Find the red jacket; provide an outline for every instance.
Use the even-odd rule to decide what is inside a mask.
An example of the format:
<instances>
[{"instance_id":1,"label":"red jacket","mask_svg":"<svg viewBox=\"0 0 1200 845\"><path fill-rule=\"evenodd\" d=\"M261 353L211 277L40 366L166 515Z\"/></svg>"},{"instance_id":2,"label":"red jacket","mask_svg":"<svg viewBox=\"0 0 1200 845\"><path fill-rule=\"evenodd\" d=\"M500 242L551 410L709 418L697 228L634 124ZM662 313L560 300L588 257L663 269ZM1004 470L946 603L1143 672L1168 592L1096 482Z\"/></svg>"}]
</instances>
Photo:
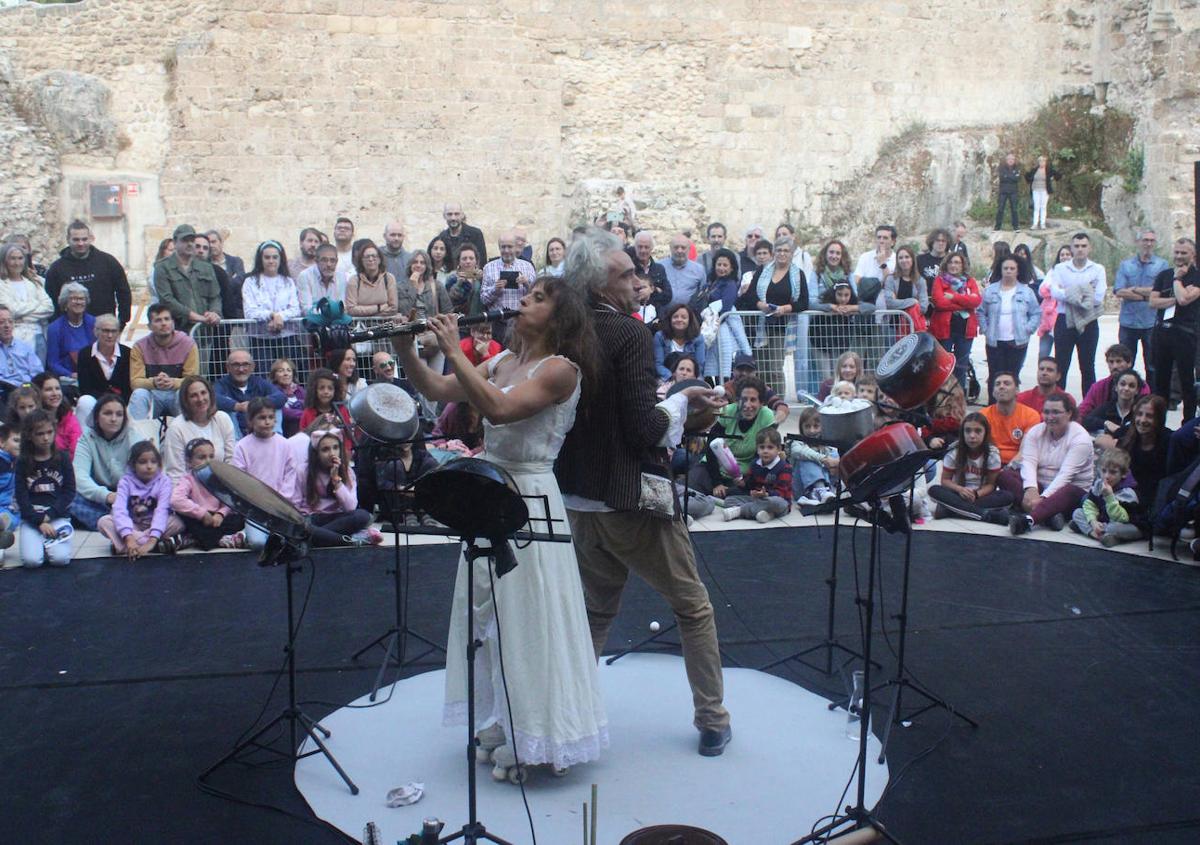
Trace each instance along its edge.
<instances>
[{"instance_id":1,"label":"red jacket","mask_svg":"<svg viewBox=\"0 0 1200 845\"><path fill-rule=\"evenodd\" d=\"M930 299L934 311L928 330L939 340L947 340L950 336L951 315L957 311L968 311L965 337L971 338L978 334L978 323L975 311L981 303L981 295L976 281L969 276L962 292L956 293L940 274L933 282Z\"/></svg>"}]
</instances>

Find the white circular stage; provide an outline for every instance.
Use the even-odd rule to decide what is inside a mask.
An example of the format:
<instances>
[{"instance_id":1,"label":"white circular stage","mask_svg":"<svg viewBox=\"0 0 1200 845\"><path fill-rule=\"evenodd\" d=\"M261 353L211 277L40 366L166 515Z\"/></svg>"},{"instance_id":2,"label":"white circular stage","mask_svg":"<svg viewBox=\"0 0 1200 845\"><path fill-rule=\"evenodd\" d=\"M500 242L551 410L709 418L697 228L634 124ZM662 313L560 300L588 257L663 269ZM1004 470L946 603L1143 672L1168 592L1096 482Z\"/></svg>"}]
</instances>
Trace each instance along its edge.
<instances>
[{"instance_id":1,"label":"white circular stage","mask_svg":"<svg viewBox=\"0 0 1200 845\"><path fill-rule=\"evenodd\" d=\"M636 653L599 669L612 743L599 762L574 768L559 779L543 768L532 769L526 788L539 844L572 845L583 839L582 805L590 799L591 784L598 784L599 843L614 845L632 831L655 824L688 824L719 834L732 844L789 842L807 833L817 818L840 810L838 800L855 764L858 743L847 738L845 710L829 711L826 700L780 678L751 669L725 669L725 701L732 715L733 740L720 758L703 758L697 754L698 732L691 726L692 704L681 658ZM466 729L441 726L443 671L437 670L397 682L389 703L370 709L342 708L321 721L332 733L328 746L361 791L354 797L321 754L305 758L296 765L295 783L315 814L358 840L369 820L379 825L383 843L401 841L420 830L422 819L436 816L447 823L443 834L460 829L467 819ZM529 828L518 786L492 781L490 765L477 764L480 819L493 834L514 843L530 843ZM874 806L888 781L887 766L875 764L880 745L872 735L868 744L867 805ZM425 783L425 798L408 807L389 809L384 801L388 790L412 781ZM854 803L854 783L845 799Z\"/></svg>"}]
</instances>

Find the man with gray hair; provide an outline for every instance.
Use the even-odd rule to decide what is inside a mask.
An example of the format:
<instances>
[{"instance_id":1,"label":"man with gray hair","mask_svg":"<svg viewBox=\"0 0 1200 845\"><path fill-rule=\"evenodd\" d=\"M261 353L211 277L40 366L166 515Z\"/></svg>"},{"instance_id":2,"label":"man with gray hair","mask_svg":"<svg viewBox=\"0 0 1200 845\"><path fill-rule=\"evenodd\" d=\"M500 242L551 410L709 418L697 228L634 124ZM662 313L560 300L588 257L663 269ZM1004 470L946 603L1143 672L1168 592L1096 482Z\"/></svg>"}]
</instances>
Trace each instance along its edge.
<instances>
[{"instance_id":1,"label":"man with gray hair","mask_svg":"<svg viewBox=\"0 0 1200 845\"><path fill-rule=\"evenodd\" d=\"M94 340L94 326L96 318L86 312L89 296L87 289L83 285L74 282L63 285L58 298L58 308L62 315L49 324L46 331L46 368L61 378L74 380L77 375L77 360L79 351L91 345Z\"/></svg>"},{"instance_id":2,"label":"man with gray hair","mask_svg":"<svg viewBox=\"0 0 1200 845\"><path fill-rule=\"evenodd\" d=\"M501 235L498 243L501 256L486 264L482 272L481 301L485 308L502 308L516 310L520 308L520 301L533 285L538 274L531 263L518 257L517 241L514 232L510 230ZM503 343L507 334L506 327L501 322L495 329L499 341Z\"/></svg>"},{"instance_id":3,"label":"man with gray hair","mask_svg":"<svg viewBox=\"0 0 1200 845\"><path fill-rule=\"evenodd\" d=\"M691 244L689 238L682 234L676 234L670 240L670 257L659 262L670 284L672 294L669 305L674 305L679 303L688 304L695 293L707 283L707 276L701 264L687 258Z\"/></svg>"},{"instance_id":4,"label":"man with gray hair","mask_svg":"<svg viewBox=\"0 0 1200 845\"><path fill-rule=\"evenodd\" d=\"M1142 346L1147 372L1147 380L1153 384L1152 372L1149 368L1154 360L1151 349L1151 338L1156 321L1157 312L1149 303L1157 275L1170 267L1167 261L1153 253L1158 241L1154 230L1148 228L1141 231L1138 236L1136 253L1120 263L1117 270L1113 288L1115 295L1120 301L1118 341L1132 351L1133 357L1130 366L1136 364L1139 342Z\"/></svg>"},{"instance_id":5,"label":"man with gray hair","mask_svg":"<svg viewBox=\"0 0 1200 845\"><path fill-rule=\"evenodd\" d=\"M555 469L568 514L580 569L595 654L601 656L630 571L638 574L669 602L679 627L686 671L694 699L694 726L700 731L699 754L719 756L731 738L730 717L723 704L723 681L713 608L699 575L686 525L676 512L667 519L642 507L640 492L644 462L665 463L665 449L679 443L685 430L707 430L725 400L722 392L694 386L658 402L651 336L644 324L630 316L635 307L633 263L614 236L593 227L573 241L566 258L564 277L587 296L592 307L599 351L595 379L581 397L575 424L565 439Z\"/></svg>"},{"instance_id":6,"label":"man with gray hair","mask_svg":"<svg viewBox=\"0 0 1200 845\"><path fill-rule=\"evenodd\" d=\"M648 278L652 288L648 302L658 311L664 311L672 297L671 287L664 269L653 257L654 240L652 234L647 230L642 230L635 235L632 246L626 248L627 253L633 261L637 275Z\"/></svg>"},{"instance_id":7,"label":"man with gray hair","mask_svg":"<svg viewBox=\"0 0 1200 845\"><path fill-rule=\"evenodd\" d=\"M130 362L130 348L119 343L120 327L115 315L107 314L95 318L95 341L91 346L80 351L78 362L78 384L81 395L76 407L76 414L82 425L91 424L91 414L97 399L107 393L115 393L127 401L131 393Z\"/></svg>"},{"instance_id":8,"label":"man with gray hair","mask_svg":"<svg viewBox=\"0 0 1200 845\"><path fill-rule=\"evenodd\" d=\"M412 252L403 248L406 233L405 224L397 219L386 224L383 233L384 242L379 248L386 266L386 272L391 273L398 283L409 278L408 265Z\"/></svg>"}]
</instances>

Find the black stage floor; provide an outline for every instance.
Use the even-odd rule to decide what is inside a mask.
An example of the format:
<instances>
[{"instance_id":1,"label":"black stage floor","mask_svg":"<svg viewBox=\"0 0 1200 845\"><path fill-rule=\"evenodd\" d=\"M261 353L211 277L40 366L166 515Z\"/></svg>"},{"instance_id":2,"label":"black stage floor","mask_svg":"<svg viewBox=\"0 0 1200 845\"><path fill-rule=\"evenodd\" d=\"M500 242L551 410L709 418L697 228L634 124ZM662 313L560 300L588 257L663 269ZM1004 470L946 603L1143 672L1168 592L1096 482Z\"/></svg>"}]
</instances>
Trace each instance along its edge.
<instances>
[{"instance_id":1,"label":"black stage floor","mask_svg":"<svg viewBox=\"0 0 1200 845\"><path fill-rule=\"evenodd\" d=\"M1018 842L1193 843L1200 839L1200 739L1194 716L1200 681L1200 570L1074 546L923 531L914 538L909 643L913 675L982 724L975 732L935 710L896 732L889 755L892 784L877 810L880 817L905 844ZM341 837L318 824L205 796L193 782L259 714L281 658L285 615L282 571L256 567L248 554L219 554L129 563L107 559L78 561L66 570L16 571L0 576L0 807L4 842L337 843ZM750 667L823 638L829 530L781 528L696 534L726 653ZM364 694L373 677L376 656L358 666L348 656L388 626L391 610L390 550L320 552L300 645L301 693L316 716ZM445 545L412 548L413 628L444 640L455 552ZM228 767L213 782L243 797L312 818L292 786L290 769ZM642 635L651 619L667 620L665 606L639 582L630 588L610 647ZM845 541L837 627L846 642L857 646L850 543ZM883 589L893 646L901 565L900 542L884 542ZM841 689L841 681L793 664L779 672L816 691ZM781 831L779 843L791 842L808 830ZM895 665L887 646L877 639L885 667ZM865 564L866 532L858 531L858 555ZM283 701L278 694L267 712L274 716ZM849 772L828 773L840 784Z\"/></svg>"}]
</instances>

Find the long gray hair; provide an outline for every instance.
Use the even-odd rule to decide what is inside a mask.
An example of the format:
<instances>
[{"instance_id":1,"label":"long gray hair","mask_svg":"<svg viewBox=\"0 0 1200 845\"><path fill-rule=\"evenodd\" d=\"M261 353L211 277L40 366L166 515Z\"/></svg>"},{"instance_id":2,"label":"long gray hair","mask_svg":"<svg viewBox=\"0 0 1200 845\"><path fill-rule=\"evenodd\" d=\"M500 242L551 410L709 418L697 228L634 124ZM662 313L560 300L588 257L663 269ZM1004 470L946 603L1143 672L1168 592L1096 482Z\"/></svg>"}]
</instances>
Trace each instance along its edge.
<instances>
[{"instance_id":1,"label":"long gray hair","mask_svg":"<svg viewBox=\"0 0 1200 845\"><path fill-rule=\"evenodd\" d=\"M612 252L623 250L617 237L600 228L590 226L583 232L576 235L567 252L564 264L564 277L572 287L592 302L602 299L609 280L608 257Z\"/></svg>"},{"instance_id":2,"label":"long gray hair","mask_svg":"<svg viewBox=\"0 0 1200 845\"><path fill-rule=\"evenodd\" d=\"M30 265L29 257L24 248L21 244L14 242L9 242L0 247L0 278L7 278L7 260L11 251L20 251L23 262L22 277L33 282L38 278L33 271Z\"/></svg>"}]
</instances>

